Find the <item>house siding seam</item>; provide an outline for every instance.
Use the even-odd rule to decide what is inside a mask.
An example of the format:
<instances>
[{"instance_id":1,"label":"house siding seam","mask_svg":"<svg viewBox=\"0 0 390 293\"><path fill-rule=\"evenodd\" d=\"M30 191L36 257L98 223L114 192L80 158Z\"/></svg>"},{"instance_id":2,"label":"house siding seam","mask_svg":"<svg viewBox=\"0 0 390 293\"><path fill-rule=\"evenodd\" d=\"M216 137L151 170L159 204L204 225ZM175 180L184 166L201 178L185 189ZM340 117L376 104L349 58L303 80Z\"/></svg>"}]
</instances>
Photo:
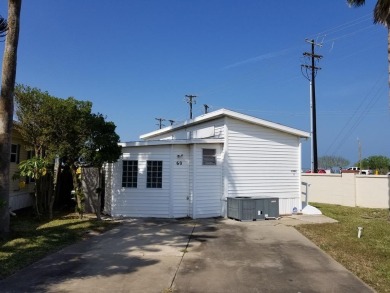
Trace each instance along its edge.
<instances>
[{"instance_id":1,"label":"house siding seam","mask_svg":"<svg viewBox=\"0 0 390 293\"><path fill-rule=\"evenodd\" d=\"M190 217L195 218L195 212L194 214L195 208L195 184L196 164L194 164L194 161L197 144L196 146L195 144L190 146L190 181L190 208L189 206L190 213Z\"/></svg>"},{"instance_id":2,"label":"house siding seam","mask_svg":"<svg viewBox=\"0 0 390 293\"><path fill-rule=\"evenodd\" d=\"M227 170L228 166L227 161L228 163L227 157L229 146L228 136L229 135L225 135L224 140L224 142L222 146L222 153L221 157L222 161L222 178L223 178L221 190L222 190L221 199L221 215L223 216L227 216L227 198L228 194L229 178L227 175L228 174ZM228 122L225 116L224 121L224 134L228 134Z\"/></svg>"},{"instance_id":3,"label":"house siding seam","mask_svg":"<svg viewBox=\"0 0 390 293\"><path fill-rule=\"evenodd\" d=\"M189 215L189 200L188 200L190 184L189 181L189 147L186 145L175 145L172 149L172 168L171 175L172 173L171 181L172 187L171 191L172 199L172 213L173 217L177 218L181 217L185 217Z\"/></svg>"},{"instance_id":4,"label":"house siding seam","mask_svg":"<svg viewBox=\"0 0 390 293\"><path fill-rule=\"evenodd\" d=\"M170 180L168 181L169 183L169 216L170 218L174 217L174 213L173 202L174 204L173 197L173 189L174 191L173 184L174 180ZM173 163L174 165L173 156L173 150L174 146L172 145L171 145L169 153L170 159L169 167L170 169L170 174L174 175L173 172L174 168Z\"/></svg>"}]
</instances>

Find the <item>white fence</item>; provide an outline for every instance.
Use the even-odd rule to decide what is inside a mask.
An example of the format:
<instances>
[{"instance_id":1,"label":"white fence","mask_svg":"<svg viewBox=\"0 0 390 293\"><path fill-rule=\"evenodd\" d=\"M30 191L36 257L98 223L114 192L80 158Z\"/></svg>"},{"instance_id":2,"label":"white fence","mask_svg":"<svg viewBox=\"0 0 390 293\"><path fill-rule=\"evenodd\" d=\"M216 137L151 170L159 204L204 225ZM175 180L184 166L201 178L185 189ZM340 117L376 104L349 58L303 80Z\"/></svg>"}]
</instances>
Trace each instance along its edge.
<instances>
[{"instance_id":1,"label":"white fence","mask_svg":"<svg viewBox=\"0 0 390 293\"><path fill-rule=\"evenodd\" d=\"M371 208L390 208L390 176L376 175L356 175L352 173L345 173L341 174L301 174L302 190L302 202L314 202L336 204L346 206L357 206Z\"/></svg>"}]
</instances>

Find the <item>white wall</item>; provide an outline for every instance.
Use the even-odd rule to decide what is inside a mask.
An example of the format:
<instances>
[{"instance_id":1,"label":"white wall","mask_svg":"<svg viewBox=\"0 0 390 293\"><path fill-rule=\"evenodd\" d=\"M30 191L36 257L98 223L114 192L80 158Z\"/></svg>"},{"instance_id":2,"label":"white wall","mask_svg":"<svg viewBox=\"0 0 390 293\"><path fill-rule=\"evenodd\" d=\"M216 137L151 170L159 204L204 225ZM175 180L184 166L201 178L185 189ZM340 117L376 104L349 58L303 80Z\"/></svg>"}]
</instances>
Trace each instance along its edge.
<instances>
[{"instance_id":1,"label":"white wall","mask_svg":"<svg viewBox=\"0 0 390 293\"><path fill-rule=\"evenodd\" d=\"M111 188L111 216L117 216L146 217L161 217L165 218L170 217L170 190L171 188L169 179L171 170L170 145L147 147L129 147L123 149L122 159L113 164L113 168ZM146 188L146 182L147 175L146 172L146 160L159 160L163 161L163 173L162 188ZM138 160L138 177L137 188L126 188L122 187L122 160Z\"/></svg>"},{"instance_id":2,"label":"white wall","mask_svg":"<svg viewBox=\"0 0 390 293\"><path fill-rule=\"evenodd\" d=\"M344 173L342 174L302 174L301 177L302 183L307 183L311 186L308 187L308 202L314 202L336 204L347 206L356 206L372 208L390 208L390 176L370 175L356 175L352 173ZM306 192L305 187L303 189L303 194ZM303 195L303 200L305 200Z\"/></svg>"},{"instance_id":3,"label":"white wall","mask_svg":"<svg viewBox=\"0 0 390 293\"><path fill-rule=\"evenodd\" d=\"M186 145L171 145L171 170L172 178L170 179L171 183L171 203L170 201L171 209L171 216L176 218L185 217L189 215L190 205L190 200L189 167L189 147Z\"/></svg>"},{"instance_id":4,"label":"white wall","mask_svg":"<svg viewBox=\"0 0 390 293\"><path fill-rule=\"evenodd\" d=\"M223 194L222 161L221 152L223 147L219 144L196 144L192 146L191 151L194 162L192 165L193 182L191 183L192 191L192 205L193 213L191 214L193 218L199 218L216 217L222 215ZM217 159L217 165L202 165L202 152L203 148L212 149L216 149Z\"/></svg>"},{"instance_id":5,"label":"white wall","mask_svg":"<svg viewBox=\"0 0 390 293\"><path fill-rule=\"evenodd\" d=\"M228 134L227 157L226 166L224 170L228 179L228 192L227 196L270 196L280 198L280 214L291 214L294 206L300 209L300 141L298 137L275 130L232 119L227 119Z\"/></svg>"},{"instance_id":6,"label":"white wall","mask_svg":"<svg viewBox=\"0 0 390 293\"><path fill-rule=\"evenodd\" d=\"M124 147L122 157L117 163L107 165L106 170L106 185L105 212L114 216L143 217L153 217L172 218L185 217L189 215L190 207L189 150L188 145L164 145L160 146ZM162 188L146 188L146 181L147 176L146 170L147 160L159 160L163 161L163 173ZM136 188L128 188L122 187L122 172L123 160L138 160L138 180Z\"/></svg>"}]
</instances>

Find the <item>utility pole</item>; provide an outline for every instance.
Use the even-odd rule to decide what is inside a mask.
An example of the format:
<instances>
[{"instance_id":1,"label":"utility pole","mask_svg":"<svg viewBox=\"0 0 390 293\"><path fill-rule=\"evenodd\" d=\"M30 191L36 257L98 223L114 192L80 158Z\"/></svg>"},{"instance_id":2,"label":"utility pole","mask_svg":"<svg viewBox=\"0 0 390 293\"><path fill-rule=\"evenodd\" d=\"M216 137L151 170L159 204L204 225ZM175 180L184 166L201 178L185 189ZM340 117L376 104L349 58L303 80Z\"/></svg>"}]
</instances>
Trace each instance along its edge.
<instances>
[{"instance_id":1,"label":"utility pole","mask_svg":"<svg viewBox=\"0 0 390 293\"><path fill-rule=\"evenodd\" d=\"M312 150L312 172L317 173L318 171L318 166L317 143L317 138L316 115L316 106L315 83L315 78L317 71L322 68L315 66L316 62L324 56L315 54L315 46L323 46L320 44L316 44L314 40L307 40L305 41L311 44L311 53L306 52L302 54L306 57L309 57L311 60L311 65L305 64L301 65L301 70L303 74L310 82L310 86L311 92L310 90L311 104L311 118ZM303 69L306 69L304 74Z\"/></svg>"},{"instance_id":2,"label":"utility pole","mask_svg":"<svg viewBox=\"0 0 390 293\"><path fill-rule=\"evenodd\" d=\"M159 123L155 125L158 125L159 127L160 130L162 127L163 126L165 126L161 123L166 120L162 118L155 118L155 121L156 119Z\"/></svg>"},{"instance_id":3,"label":"utility pole","mask_svg":"<svg viewBox=\"0 0 390 293\"><path fill-rule=\"evenodd\" d=\"M206 104L204 104L205 115L206 114L208 113L208 109L210 107Z\"/></svg>"},{"instance_id":4,"label":"utility pole","mask_svg":"<svg viewBox=\"0 0 390 293\"><path fill-rule=\"evenodd\" d=\"M185 95L186 99L186 101L190 106L190 118L191 120L193 116L192 115L192 105L195 104L196 104L195 98L198 96L192 95Z\"/></svg>"}]
</instances>

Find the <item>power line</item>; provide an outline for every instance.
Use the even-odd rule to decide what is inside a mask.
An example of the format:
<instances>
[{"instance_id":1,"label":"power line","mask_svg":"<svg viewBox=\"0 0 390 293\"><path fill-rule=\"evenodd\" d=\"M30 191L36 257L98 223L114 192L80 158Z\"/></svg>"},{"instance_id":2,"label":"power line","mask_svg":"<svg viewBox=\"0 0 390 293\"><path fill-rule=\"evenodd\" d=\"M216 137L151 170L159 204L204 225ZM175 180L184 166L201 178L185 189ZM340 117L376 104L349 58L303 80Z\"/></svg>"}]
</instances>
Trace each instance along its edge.
<instances>
[{"instance_id":1,"label":"power line","mask_svg":"<svg viewBox=\"0 0 390 293\"><path fill-rule=\"evenodd\" d=\"M315 35L311 36L311 38L318 38L321 36L326 36L346 29L354 26L363 22L367 21L371 21L372 17L372 13L365 15L353 20L336 26L328 29Z\"/></svg>"},{"instance_id":2,"label":"power line","mask_svg":"<svg viewBox=\"0 0 390 293\"><path fill-rule=\"evenodd\" d=\"M343 127L336 136L328 148L325 154L329 154L330 153L335 154L336 152L344 143L358 126L360 123L367 115L378 100L380 96L379 94L384 89L379 87L383 80L386 76L381 75L377 80L373 87L371 89L369 93L364 97L348 120ZM372 94L375 89L376 93ZM338 141L340 142L336 145ZM330 151L333 149L333 152Z\"/></svg>"}]
</instances>

